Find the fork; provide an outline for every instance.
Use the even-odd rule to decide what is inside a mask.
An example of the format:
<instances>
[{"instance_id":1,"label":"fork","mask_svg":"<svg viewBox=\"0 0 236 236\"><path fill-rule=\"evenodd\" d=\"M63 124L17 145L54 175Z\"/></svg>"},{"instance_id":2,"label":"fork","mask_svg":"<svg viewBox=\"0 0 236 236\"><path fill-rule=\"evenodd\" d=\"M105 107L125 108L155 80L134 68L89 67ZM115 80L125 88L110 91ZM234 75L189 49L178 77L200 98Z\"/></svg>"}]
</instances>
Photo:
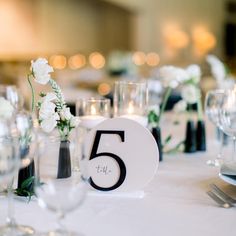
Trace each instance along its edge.
<instances>
[{"instance_id":1,"label":"fork","mask_svg":"<svg viewBox=\"0 0 236 236\"><path fill-rule=\"evenodd\" d=\"M210 184L210 186L212 189L213 190L218 194L216 195L220 195L218 196L224 199L222 200L224 200L231 203L232 204L236 204L236 199L233 198L227 194L214 184Z\"/></svg>"},{"instance_id":2,"label":"fork","mask_svg":"<svg viewBox=\"0 0 236 236\"><path fill-rule=\"evenodd\" d=\"M207 193L209 196L210 197L220 206L224 208L230 208L234 206L229 202L224 201L224 200L219 197L214 192L210 191L207 192Z\"/></svg>"}]
</instances>

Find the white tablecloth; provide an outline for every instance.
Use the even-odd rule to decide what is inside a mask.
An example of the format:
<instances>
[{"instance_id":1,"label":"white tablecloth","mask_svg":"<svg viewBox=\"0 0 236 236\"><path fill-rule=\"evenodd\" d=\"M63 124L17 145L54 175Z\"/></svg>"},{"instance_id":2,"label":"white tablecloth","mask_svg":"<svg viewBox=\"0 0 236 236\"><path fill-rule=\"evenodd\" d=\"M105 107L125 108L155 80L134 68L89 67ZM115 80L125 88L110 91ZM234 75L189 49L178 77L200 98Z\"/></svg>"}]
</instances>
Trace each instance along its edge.
<instances>
[{"instance_id":1,"label":"white tablecloth","mask_svg":"<svg viewBox=\"0 0 236 236\"><path fill-rule=\"evenodd\" d=\"M88 196L83 205L66 216L65 225L72 230L83 232L85 236L160 236L190 236L219 235L236 236L236 208L225 209L221 208L206 195L210 183L216 183L233 196L236 196L236 187L228 184L219 179L218 174L219 169L207 166L205 161L210 158L214 158L209 152L198 152L194 154L183 154L165 155L164 160L159 166L158 172L153 180L145 189L145 197L141 199L133 198L113 198L101 196ZM39 231L43 231L55 228L55 215L49 211L41 209L35 199L28 203L20 200L16 198L16 218L18 223L30 225ZM5 198L1 196L0 201L0 224L4 224L7 210L7 202ZM216 147L214 142L207 146L211 151Z\"/></svg>"}]
</instances>

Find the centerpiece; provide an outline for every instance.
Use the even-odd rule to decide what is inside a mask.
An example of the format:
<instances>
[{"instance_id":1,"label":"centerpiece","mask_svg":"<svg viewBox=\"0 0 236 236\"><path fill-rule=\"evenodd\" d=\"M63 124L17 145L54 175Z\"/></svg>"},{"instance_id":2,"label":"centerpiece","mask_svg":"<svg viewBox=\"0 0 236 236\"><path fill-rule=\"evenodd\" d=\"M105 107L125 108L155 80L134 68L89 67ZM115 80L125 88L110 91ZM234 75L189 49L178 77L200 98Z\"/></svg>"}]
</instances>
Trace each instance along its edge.
<instances>
[{"instance_id":1,"label":"centerpiece","mask_svg":"<svg viewBox=\"0 0 236 236\"><path fill-rule=\"evenodd\" d=\"M66 104L65 100L60 87L58 85L55 80L51 78L51 74L54 70L48 63L47 59L40 58L36 60L31 62L31 69L28 75L28 81L30 85L32 93L32 102L31 106L33 112L37 107L38 113L39 124L43 131L47 133L50 133L56 128L59 134L60 144L59 152L58 167L57 178L66 178L71 176L71 168L70 145L70 135L72 130L77 126L79 122L78 118L72 115L69 108ZM34 89L32 84L32 80L37 83L44 85L50 85L52 92L45 93L43 92L39 93L40 99L35 105L35 96Z\"/></svg>"}]
</instances>

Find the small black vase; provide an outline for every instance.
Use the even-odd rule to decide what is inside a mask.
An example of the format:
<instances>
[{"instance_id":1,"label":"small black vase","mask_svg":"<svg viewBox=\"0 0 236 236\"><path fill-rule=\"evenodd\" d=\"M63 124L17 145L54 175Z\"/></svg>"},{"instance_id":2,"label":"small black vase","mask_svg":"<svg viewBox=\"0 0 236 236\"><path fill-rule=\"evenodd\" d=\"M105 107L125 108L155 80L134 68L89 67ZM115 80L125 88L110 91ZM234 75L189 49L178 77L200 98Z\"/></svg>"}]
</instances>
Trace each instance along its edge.
<instances>
[{"instance_id":1,"label":"small black vase","mask_svg":"<svg viewBox=\"0 0 236 236\"><path fill-rule=\"evenodd\" d=\"M197 151L206 151L206 136L205 125L204 121L200 120L198 120L196 130L196 140L197 146L196 144Z\"/></svg>"},{"instance_id":2,"label":"small black vase","mask_svg":"<svg viewBox=\"0 0 236 236\"><path fill-rule=\"evenodd\" d=\"M23 182L31 177L35 176L35 165L33 160L28 166L19 170L18 175L18 181L17 186L18 188L22 188L22 184ZM29 153L29 147L25 148L22 148L20 151L20 155L22 159ZM28 192L33 192L34 184L32 181L31 183L25 186L24 185L24 190L26 190ZM21 192L21 196L28 196L23 193L25 192Z\"/></svg>"},{"instance_id":3,"label":"small black vase","mask_svg":"<svg viewBox=\"0 0 236 236\"><path fill-rule=\"evenodd\" d=\"M58 167L57 178L67 178L71 176L71 165L70 148L70 143L67 139L66 141L61 141L60 143L59 158L58 163Z\"/></svg>"},{"instance_id":4,"label":"small black vase","mask_svg":"<svg viewBox=\"0 0 236 236\"><path fill-rule=\"evenodd\" d=\"M154 127L153 129L152 127L152 132L153 136L155 139L158 147L159 153L159 161L162 161L163 159L162 145L161 136L161 131L160 127Z\"/></svg>"},{"instance_id":5,"label":"small black vase","mask_svg":"<svg viewBox=\"0 0 236 236\"><path fill-rule=\"evenodd\" d=\"M189 120L187 123L186 129L185 142L185 152L187 153L191 153L196 152L196 135L194 122Z\"/></svg>"}]
</instances>

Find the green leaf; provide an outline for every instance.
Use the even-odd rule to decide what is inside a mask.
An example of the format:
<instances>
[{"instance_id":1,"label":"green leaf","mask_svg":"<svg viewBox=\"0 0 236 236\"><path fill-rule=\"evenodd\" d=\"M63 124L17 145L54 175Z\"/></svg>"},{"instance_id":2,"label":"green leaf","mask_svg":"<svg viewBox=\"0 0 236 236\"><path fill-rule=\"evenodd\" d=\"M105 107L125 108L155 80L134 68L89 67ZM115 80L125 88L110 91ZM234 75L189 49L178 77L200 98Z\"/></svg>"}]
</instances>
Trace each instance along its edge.
<instances>
[{"instance_id":1,"label":"green leaf","mask_svg":"<svg viewBox=\"0 0 236 236\"><path fill-rule=\"evenodd\" d=\"M29 188L31 184L32 185L33 185L35 177L33 176L32 176L28 178L22 182L21 187L22 189Z\"/></svg>"}]
</instances>

